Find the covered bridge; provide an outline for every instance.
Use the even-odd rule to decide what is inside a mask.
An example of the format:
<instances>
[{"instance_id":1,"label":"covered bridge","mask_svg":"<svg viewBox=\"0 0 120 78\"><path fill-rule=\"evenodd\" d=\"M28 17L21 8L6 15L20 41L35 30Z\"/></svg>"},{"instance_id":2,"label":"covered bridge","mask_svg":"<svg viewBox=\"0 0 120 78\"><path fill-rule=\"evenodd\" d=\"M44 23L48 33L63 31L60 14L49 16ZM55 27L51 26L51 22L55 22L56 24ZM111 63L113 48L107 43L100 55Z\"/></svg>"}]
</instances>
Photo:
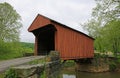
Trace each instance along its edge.
<instances>
[{"instance_id":1,"label":"covered bridge","mask_svg":"<svg viewBox=\"0 0 120 78\"><path fill-rule=\"evenodd\" d=\"M75 59L88 58L92 58L94 55L94 49L93 45L94 39L83 33L79 31L73 29L67 26L53 20L46 17L42 15L38 14L34 21L33 22L30 26L28 30L28 31L33 33L35 37L35 50L34 54L37 55L43 55L50 54L48 53L52 50L55 50L60 52L60 55L61 59L67 60L68 59Z\"/></svg>"}]
</instances>

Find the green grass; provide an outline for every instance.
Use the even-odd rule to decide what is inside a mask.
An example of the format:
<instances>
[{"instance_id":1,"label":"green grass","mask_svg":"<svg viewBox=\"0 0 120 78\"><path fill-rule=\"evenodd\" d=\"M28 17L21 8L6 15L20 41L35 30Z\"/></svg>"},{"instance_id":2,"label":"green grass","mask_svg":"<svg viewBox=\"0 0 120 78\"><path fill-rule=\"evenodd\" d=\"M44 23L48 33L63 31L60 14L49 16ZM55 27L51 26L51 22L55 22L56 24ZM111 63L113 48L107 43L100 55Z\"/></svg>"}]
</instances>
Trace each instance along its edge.
<instances>
[{"instance_id":1,"label":"green grass","mask_svg":"<svg viewBox=\"0 0 120 78\"><path fill-rule=\"evenodd\" d=\"M5 60L12 59L20 57L24 57L22 56L26 53L33 53L33 49L34 45L33 43L19 42L5 42L1 40L0 41L0 60Z\"/></svg>"},{"instance_id":2,"label":"green grass","mask_svg":"<svg viewBox=\"0 0 120 78\"><path fill-rule=\"evenodd\" d=\"M71 67L75 65L75 64L74 60L68 60L64 63L64 67Z\"/></svg>"},{"instance_id":3,"label":"green grass","mask_svg":"<svg viewBox=\"0 0 120 78\"><path fill-rule=\"evenodd\" d=\"M35 64L45 64L46 60L47 59L44 58L35 60L29 62L28 64L32 65Z\"/></svg>"},{"instance_id":4,"label":"green grass","mask_svg":"<svg viewBox=\"0 0 120 78\"><path fill-rule=\"evenodd\" d=\"M5 74L4 76L4 73L0 73L0 78L4 78Z\"/></svg>"},{"instance_id":5,"label":"green grass","mask_svg":"<svg viewBox=\"0 0 120 78\"><path fill-rule=\"evenodd\" d=\"M21 46L24 47L34 49L34 43L22 42L20 42Z\"/></svg>"},{"instance_id":6,"label":"green grass","mask_svg":"<svg viewBox=\"0 0 120 78\"><path fill-rule=\"evenodd\" d=\"M0 56L0 60L5 60L17 58L22 57L24 55L17 53L9 53L1 55Z\"/></svg>"}]
</instances>

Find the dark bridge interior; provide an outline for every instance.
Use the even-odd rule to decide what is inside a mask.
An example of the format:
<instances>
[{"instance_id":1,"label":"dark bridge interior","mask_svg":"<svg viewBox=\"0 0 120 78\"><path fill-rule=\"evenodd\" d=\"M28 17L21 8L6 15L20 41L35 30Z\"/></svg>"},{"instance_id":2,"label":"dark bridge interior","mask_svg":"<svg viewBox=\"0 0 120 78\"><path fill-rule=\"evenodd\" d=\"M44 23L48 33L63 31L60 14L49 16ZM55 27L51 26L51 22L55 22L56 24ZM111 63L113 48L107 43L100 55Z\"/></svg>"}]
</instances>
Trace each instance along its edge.
<instances>
[{"instance_id":1,"label":"dark bridge interior","mask_svg":"<svg viewBox=\"0 0 120 78\"><path fill-rule=\"evenodd\" d=\"M55 33L56 29L53 25L49 25L41 28L38 29L40 30L37 30L37 33L39 33L38 37L37 35L38 39L38 44L37 42L38 50L38 55L45 55L50 54L48 53L52 50L55 50Z\"/></svg>"}]
</instances>

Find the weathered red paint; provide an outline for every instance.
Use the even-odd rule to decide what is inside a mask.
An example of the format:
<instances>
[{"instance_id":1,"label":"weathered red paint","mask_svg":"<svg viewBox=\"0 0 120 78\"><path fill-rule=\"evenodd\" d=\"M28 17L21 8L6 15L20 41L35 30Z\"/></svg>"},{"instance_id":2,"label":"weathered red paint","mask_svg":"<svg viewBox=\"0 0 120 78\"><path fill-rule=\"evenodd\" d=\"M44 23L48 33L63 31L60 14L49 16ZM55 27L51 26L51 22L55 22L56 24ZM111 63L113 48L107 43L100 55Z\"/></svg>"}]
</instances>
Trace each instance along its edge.
<instances>
[{"instance_id":1,"label":"weathered red paint","mask_svg":"<svg viewBox=\"0 0 120 78\"><path fill-rule=\"evenodd\" d=\"M32 31L39 28L48 24L50 24L50 20L46 19L44 16L40 16L38 13L38 15L33 22L29 28L28 31Z\"/></svg>"},{"instance_id":2,"label":"weathered red paint","mask_svg":"<svg viewBox=\"0 0 120 78\"><path fill-rule=\"evenodd\" d=\"M75 30L71 28L59 23L48 18L38 14L38 15L29 28L28 31L33 32L40 28L50 25L54 26L56 28L55 35L55 50L59 51L60 53L61 58L65 60L72 59L90 58L93 58L94 54L94 49L93 45L94 39L83 33ZM34 34L36 38L35 41L35 55L39 54L38 53L38 41L39 37L35 34ZM37 32L39 32L38 30Z\"/></svg>"}]
</instances>

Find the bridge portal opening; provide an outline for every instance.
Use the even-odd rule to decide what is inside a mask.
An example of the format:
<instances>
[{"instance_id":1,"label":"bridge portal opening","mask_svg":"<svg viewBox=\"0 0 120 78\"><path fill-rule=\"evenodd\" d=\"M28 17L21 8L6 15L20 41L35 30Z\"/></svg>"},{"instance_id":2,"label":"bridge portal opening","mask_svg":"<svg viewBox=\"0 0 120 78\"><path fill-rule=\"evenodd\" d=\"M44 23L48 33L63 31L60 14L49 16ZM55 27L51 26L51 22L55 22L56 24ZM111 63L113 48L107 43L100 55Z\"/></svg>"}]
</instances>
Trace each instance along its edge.
<instances>
[{"instance_id":1,"label":"bridge portal opening","mask_svg":"<svg viewBox=\"0 0 120 78\"><path fill-rule=\"evenodd\" d=\"M38 41L37 45L38 47L37 51L38 49L37 53L38 51L38 55L48 55L51 50L55 50L55 35L56 29L53 25L49 25L44 27L43 27L39 29Z\"/></svg>"}]
</instances>

